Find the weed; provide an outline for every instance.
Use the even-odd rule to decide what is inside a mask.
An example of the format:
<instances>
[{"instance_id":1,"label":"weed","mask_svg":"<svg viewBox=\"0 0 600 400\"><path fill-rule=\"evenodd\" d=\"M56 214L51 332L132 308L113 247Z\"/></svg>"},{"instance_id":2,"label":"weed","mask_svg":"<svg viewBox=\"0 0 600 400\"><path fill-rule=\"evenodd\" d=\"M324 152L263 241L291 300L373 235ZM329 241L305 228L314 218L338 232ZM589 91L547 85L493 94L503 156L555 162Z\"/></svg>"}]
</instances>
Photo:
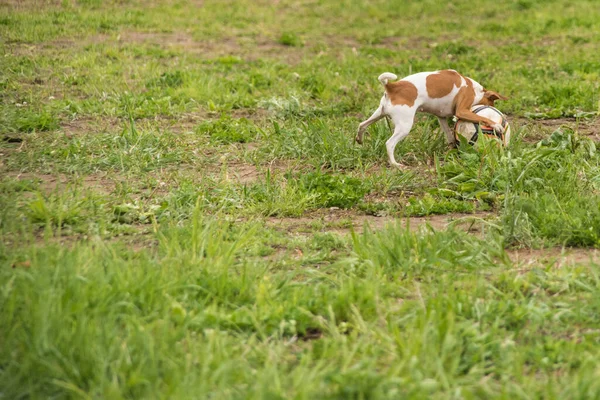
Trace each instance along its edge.
<instances>
[{"instance_id":1,"label":"weed","mask_svg":"<svg viewBox=\"0 0 600 400\"><path fill-rule=\"evenodd\" d=\"M8 195L9 194L17 192L28 192L35 191L38 186L38 181L31 179L19 179L21 180L13 179L5 179L0 182L0 193Z\"/></svg>"},{"instance_id":2,"label":"weed","mask_svg":"<svg viewBox=\"0 0 600 400\"><path fill-rule=\"evenodd\" d=\"M282 33L279 39L279 43L286 46L291 46L296 47L301 45L301 41L299 37L295 34L290 32L286 32Z\"/></svg>"},{"instance_id":3,"label":"weed","mask_svg":"<svg viewBox=\"0 0 600 400\"><path fill-rule=\"evenodd\" d=\"M0 133L21 132L40 132L54 130L59 126L58 121L52 113L48 111L42 111L38 112L27 109L13 109L7 108L2 114L0 122L2 122L2 126L0 129Z\"/></svg>"},{"instance_id":4,"label":"weed","mask_svg":"<svg viewBox=\"0 0 600 400\"><path fill-rule=\"evenodd\" d=\"M234 119L223 115L217 120L203 122L195 128L196 132L200 134L206 134L216 141L224 143L244 143L252 141L257 137L257 129L250 121L244 118Z\"/></svg>"},{"instance_id":5,"label":"weed","mask_svg":"<svg viewBox=\"0 0 600 400\"><path fill-rule=\"evenodd\" d=\"M184 74L180 71L176 71L172 72L165 72L160 75L160 77L150 81L147 85L147 87L177 87L181 86L184 82Z\"/></svg>"},{"instance_id":6,"label":"weed","mask_svg":"<svg viewBox=\"0 0 600 400\"><path fill-rule=\"evenodd\" d=\"M406 216L425 216L435 214L460 213L473 213L476 209L476 204L451 198L438 197L427 194L421 197L413 197L409 198L405 208L403 208L403 214Z\"/></svg>"},{"instance_id":7,"label":"weed","mask_svg":"<svg viewBox=\"0 0 600 400\"><path fill-rule=\"evenodd\" d=\"M312 172L310 173L301 175L299 185L308 192L314 195L316 203L322 207L331 207L348 208L353 206L359 202L369 190L362 181L356 178L325 174L318 172Z\"/></svg>"}]
</instances>

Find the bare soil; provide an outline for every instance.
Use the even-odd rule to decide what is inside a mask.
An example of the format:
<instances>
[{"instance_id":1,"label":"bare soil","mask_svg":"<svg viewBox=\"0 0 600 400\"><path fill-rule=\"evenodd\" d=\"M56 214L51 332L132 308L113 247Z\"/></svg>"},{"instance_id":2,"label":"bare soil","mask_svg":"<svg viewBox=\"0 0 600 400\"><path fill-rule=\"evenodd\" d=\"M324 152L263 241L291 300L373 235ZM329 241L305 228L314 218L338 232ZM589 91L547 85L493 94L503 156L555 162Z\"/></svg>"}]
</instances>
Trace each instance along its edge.
<instances>
[{"instance_id":1,"label":"bare soil","mask_svg":"<svg viewBox=\"0 0 600 400\"><path fill-rule=\"evenodd\" d=\"M270 58L279 59L290 64L295 64L301 61L307 48L301 47L285 46L270 38L265 37L251 38L239 38L229 37L218 40L210 40L198 39L186 32L174 32L168 33L156 32L123 31L115 39L120 45L127 44L134 44L155 45L161 48L181 51L191 55L213 58L228 56L234 56L249 61L264 58ZM115 38L100 36L94 41L99 42L110 43Z\"/></svg>"},{"instance_id":2,"label":"bare soil","mask_svg":"<svg viewBox=\"0 0 600 400\"><path fill-rule=\"evenodd\" d=\"M527 142L536 142L551 135L555 131L559 129L570 129L597 142L600 142L600 118L589 118L576 120L576 118L562 118L537 120L525 118L513 117L509 117L515 126L528 126L530 133L522 139Z\"/></svg>"},{"instance_id":3,"label":"bare soil","mask_svg":"<svg viewBox=\"0 0 600 400\"><path fill-rule=\"evenodd\" d=\"M267 225L281 229L290 233L303 234L314 231L316 226L323 226L320 230L345 235L353 231L360 231L365 228L374 230L378 230L392 224L398 224L414 232L424 229L442 230L451 225L456 228L475 234L480 234L485 230L488 220L495 216L491 213L462 214L456 213L441 215L434 215L423 217L396 218L392 217L379 217L370 215L360 214L352 210L341 210L333 208L329 210L319 210L299 218L289 218L273 217L267 219Z\"/></svg>"},{"instance_id":4,"label":"bare soil","mask_svg":"<svg viewBox=\"0 0 600 400\"><path fill-rule=\"evenodd\" d=\"M597 249L589 248L547 248L545 249L516 249L507 251L510 258L515 264L521 268L546 267L562 268L563 267L578 265L586 265L592 263L596 263L600 262L600 253Z\"/></svg>"},{"instance_id":5,"label":"bare soil","mask_svg":"<svg viewBox=\"0 0 600 400\"><path fill-rule=\"evenodd\" d=\"M70 138L73 137L99 133L100 132L112 132L122 128L125 121L122 121L117 118L105 117L100 118L100 117L95 118L89 117L79 117L81 118L74 119L61 123L61 128L66 136Z\"/></svg>"},{"instance_id":6,"label":"bare soil","mask_svg":"<svg viewBox=\"0 0 600 400\"><path fill-rule=\"evenodd\" d=\"M5 8L18 11L23 11L42 8L43 7L60 7L62 3L62 0L2 0L0 3L0 9Z\"/></svg>"},{"instance_id":7,"label":"bare soil","mask_svg":"<svg viewBox=\"0 0 600 400\"><path fill-rule=\"evenodd\" d=\"M38 173L27 173L10 173L6 174L7 177L11 177L18 180L33 180L39 182L39 190L44 193L48 194L60 190L74 181L63 174L58 175L54 175ZM82 177L81 181L83 186L88 189L105 194L109 194L115 190L115 181L106 177L106 175L96 174Z\"/></svg>"}]
</instances>

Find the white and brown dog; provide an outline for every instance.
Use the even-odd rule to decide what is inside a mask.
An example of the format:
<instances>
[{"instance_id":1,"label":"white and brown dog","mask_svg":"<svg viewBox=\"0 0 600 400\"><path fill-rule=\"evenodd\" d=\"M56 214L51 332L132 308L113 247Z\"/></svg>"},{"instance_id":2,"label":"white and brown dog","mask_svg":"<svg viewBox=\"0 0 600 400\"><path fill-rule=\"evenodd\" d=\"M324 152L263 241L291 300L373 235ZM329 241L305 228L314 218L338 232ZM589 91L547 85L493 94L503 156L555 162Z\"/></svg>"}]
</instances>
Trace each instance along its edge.
<instances>
[{"instance_id":1,"label":"white and brown dog","mask_svg":"<svg viewBox=\"0 0 600 400\"><path fill-rule=\"evenodd\" d=\"M502 125L472 112L471 107L478 104L493 106L495 100L506 100L507 98L495 92L486 90L479 83L452 70L442 70L433 72L423 72L411 75L395 82L388 81L398 79L395 74L387 72L380 75L378 79L385 86L385 92L376 111L366 120L359 125L356 141L362 144L364 132L368 126L386 116L390 116L394 124L394 131L392 136L387 140L386 145L389 161L393 166L403 166L395 161L394 152L396 145L408 135L413 125L416 112L425 112L437 116L440 124L446 135L449 144L455 144L455 137L448 124L447 118L455 116L459 119L475 123L485 123L499 133L503 133Z\"/></svg>"}]
</instances>

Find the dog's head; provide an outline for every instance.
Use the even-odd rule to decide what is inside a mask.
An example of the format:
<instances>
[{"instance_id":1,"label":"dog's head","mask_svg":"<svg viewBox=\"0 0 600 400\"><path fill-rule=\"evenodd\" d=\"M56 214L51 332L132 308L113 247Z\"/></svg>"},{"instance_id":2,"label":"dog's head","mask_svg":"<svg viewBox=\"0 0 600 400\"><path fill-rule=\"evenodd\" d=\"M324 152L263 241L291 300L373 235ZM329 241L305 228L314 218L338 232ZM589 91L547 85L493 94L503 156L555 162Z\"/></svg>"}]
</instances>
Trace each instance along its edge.
<instances>
[{"instance_id":1,"label":"dog's head","mask_svg":"<svg viewBox=\"0 0 600 400\"><path fill-rule=\"evenodd\" d=\"M484 95L480 102L477 104L479 105L494 106L494 102L497 100L508 100L508 98L496 92L488 90L484 90Z\"/></svg>"}]
</instances>

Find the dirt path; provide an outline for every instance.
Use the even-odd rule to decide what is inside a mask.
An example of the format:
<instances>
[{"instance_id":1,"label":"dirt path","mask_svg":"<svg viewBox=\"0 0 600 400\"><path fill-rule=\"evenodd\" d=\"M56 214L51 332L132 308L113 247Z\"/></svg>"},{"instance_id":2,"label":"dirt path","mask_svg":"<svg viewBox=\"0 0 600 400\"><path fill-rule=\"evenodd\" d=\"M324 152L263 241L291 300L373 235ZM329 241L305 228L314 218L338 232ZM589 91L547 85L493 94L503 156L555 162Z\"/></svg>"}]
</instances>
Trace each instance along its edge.
<instances>
[{"instance_id":1,"label":"dirt path","mask_svg":"<svg viewBox=\"0 0 600 400\"><path fill-rule=\"evenodd\" d=\"M507 253L514 264L520 268L528 269L536 267L550 267L559 268L568 267L576 265L583 265L600 262L600 253L597 249L589 248L548 248L546 249L523 249L507 250Z\"/></svg>"},{"instance_id":2,"label":"dirt path","mask_svg":"<svg viewBox=\"0 0 600 400\"><path fill-rule=\"evenodd\" d=\"M409 227L411 231L417 231L428 226L436 230L441 230L451 226L476 234L481 234L490 221L494 214L490 213L460 214L456 213L423 217L396 218L392 217L381 217L359 214L354 211L332 209L328 210L319 210L306 216L298 218L286 218L274 217L266 219L268 226L285 230L289 233L306 234L319 230L344 235L349 234L352 230L359 231L366 227L374 230L378 230L392 224L398 223L404 227Z\"/></svg>"}]
</instances>

